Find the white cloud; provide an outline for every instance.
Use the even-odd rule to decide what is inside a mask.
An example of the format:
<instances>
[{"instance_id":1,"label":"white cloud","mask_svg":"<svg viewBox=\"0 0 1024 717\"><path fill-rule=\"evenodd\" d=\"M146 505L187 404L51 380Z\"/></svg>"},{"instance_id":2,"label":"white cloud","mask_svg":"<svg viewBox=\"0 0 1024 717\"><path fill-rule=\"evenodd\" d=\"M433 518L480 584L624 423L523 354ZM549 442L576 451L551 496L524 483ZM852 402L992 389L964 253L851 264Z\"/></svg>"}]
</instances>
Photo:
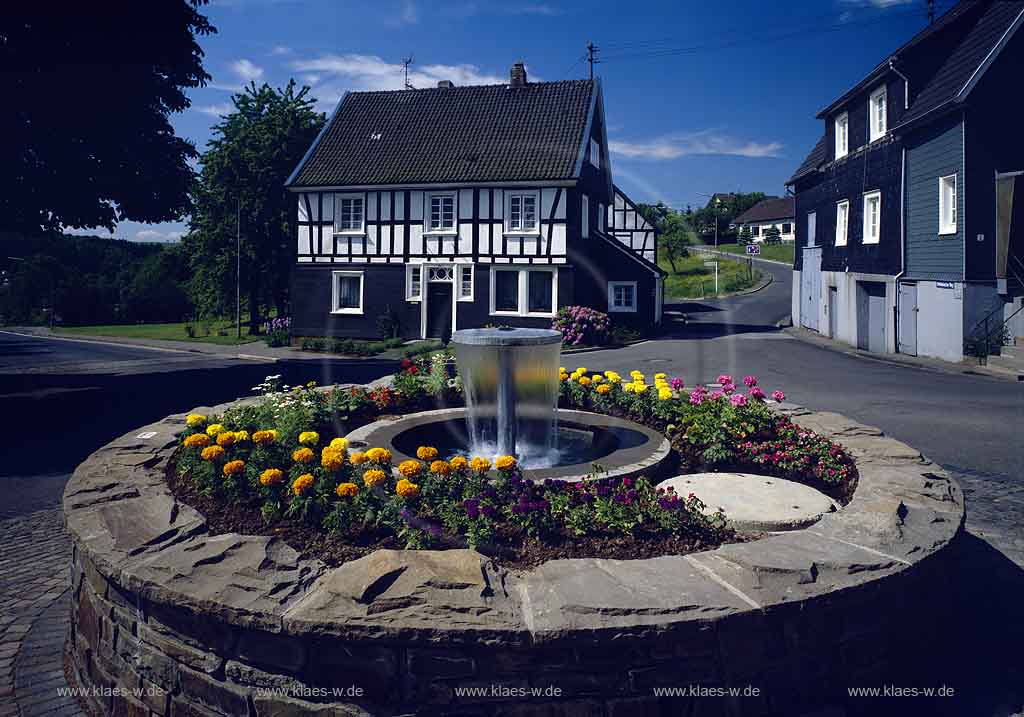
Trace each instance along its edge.
<instances>
[{"instance_id":1,"label":"white cloud","mask_svg":"<svg viewBox=\"0 0 1024 717\"><path fill-rule=\"evenodd\" d=\"M232 62L230 66L232 71L239 76L242 81L247 84L251 81L255 81L260 79L264 73L264 69L256 65L249 60L244 58Z\"/></svg>"},{"instance_id":2,"label":"white cloud","mask_svg":"<svg viewBox=\"0 0 1024 717\"><path fill-rule=\"evenodd\" d=\"M778 142L757 142L739 139L711 130L689 133L673 133L642 141L609 141L609 149L616 154L630 158L658 160L670 160L689 155L724 155L757 158L781 156L782 144Z\"/></svg>"},{"instance_id":3,"label":"white cloud","mask_svg":"<svg viewBox=\"0 0 1024 717\"><path fill-rule=\"evenodd\" d=\"M345 90L389 90L402 89L404 80L403 65L389 62L376 55L347 54L343 55L329 54L293 62L289 65L293 70L307 74L304 79L316 78L320 82L314 86L314 93L319 99L319 109L331 109ZM458 86L486 84L499 84L506 81L504 77L483 72L478 66L470 64L431 64L410 67L409 80L414 87L421 88L436 87L439 80L450 80Z\"/></svg>"},{"instance_id":4,"label":"white cloud","mask_svg":"<svg viewBox=\"0 0 1024 717\"><path fill-rule=\"evenodd\" d=\"M276 45L271 48L270 55L275 56L288 55L292 53L292 48L282 45Z\"/></svg>"},{"instance_id":5,"label":"white cloud","mask_svg":"<svg viewBox=\"0 0 1024 717\"><path fill-rule=\"evenodd\" d=\"M182 231L173 230L165 231L161 231L150 229L145 229L135 233L131 241L144 242L171 243L179 241L183 235Z\"/></svg>"},{"instance_id":6,"label":"white cloud","mask_svg":"<svg viewBox=\"0 0 1024 717\"><path fill-rule=\"evenodd\" d=\"M221 103L217 104L195 106L193 110L216 117L221 117L229 114L235 109L232 103Z\"/></svg>"},{"instance_id":7,"label":"white cloud","mask_svg":"<svg viewBox=\"0 0 1024 717\"><path fill-rule=\"evenodd\" d=\"M558 8L545 4L528 4L524 5L508 7L507 12L510 14L531 15L554 16L562 14L562 10Z\"/></svg>"}]
</instances>

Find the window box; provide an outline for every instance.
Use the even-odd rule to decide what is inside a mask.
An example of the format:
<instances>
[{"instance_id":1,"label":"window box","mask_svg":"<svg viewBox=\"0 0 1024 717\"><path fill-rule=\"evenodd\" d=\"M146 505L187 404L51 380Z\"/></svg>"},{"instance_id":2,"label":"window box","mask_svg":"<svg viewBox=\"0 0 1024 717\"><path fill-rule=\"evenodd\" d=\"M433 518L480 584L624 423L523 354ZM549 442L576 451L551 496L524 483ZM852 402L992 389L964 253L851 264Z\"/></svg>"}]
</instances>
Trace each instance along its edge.
<instances>
[{"instance_id":1,"label":"window box","mask_svg":"<svg viewBox=\"0 0 1024 717\"><path fill-rule=\"evenodd\" d=\"M557 282L558 274L556 268L528 268L518 269L492 266L490 272L490 314L495 315L553 318L557 311Z\"/></svg>"},{"instance_id":2,"label":"window box","mask_svg":"<svg viewBox=\"0 0 1024 717\"><path fill-rule=\"evenodd\" d=\"M364 276L362 271L332 271L332 297L331 314L363 314L363 296Z\"/></svg>"},{"instance_id":3,"label":"window box","mask_svg":"<svg viewBox=\"0 0 1024 717\"><path fill-rule=\"evenodd\" d=\"M939 178L939 235L957 234L957 197L956 174Z\"/></svg>"},{"instance_id":4,"label":"window box","mask_svg":"<svg viewBox=\"0 0 1024 717\"><path fill-rule=\"evenodd\" d=\"M616 281L608 283L608 312L637 312L637 282Z\"/></svg>"}]
</instances>

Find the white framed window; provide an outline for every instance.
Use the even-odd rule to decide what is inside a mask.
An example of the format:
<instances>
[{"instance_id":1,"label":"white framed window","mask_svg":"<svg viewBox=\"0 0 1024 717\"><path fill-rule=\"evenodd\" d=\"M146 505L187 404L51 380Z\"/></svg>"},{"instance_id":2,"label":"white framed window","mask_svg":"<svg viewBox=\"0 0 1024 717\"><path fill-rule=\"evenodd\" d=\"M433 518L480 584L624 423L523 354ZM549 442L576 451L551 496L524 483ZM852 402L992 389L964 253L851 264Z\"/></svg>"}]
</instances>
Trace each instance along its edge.
<instances>
[{"instance_id":1,"label":"white framed window","mask_svg":"<svg viewBox=\"0 0 1024 717\"><path fill-rule=\"evenodd\" d=\"M887 92L885 86L877 88L870 96L868 109L869 123L869 141L872 142L884 136L887 130Z\"/></svg>"},{"instance_id":2,"label":"white framed window","mask_svg":"<svg viewBox=\"0 0 1024 717\"><path fill-rule=\"evenodd\" d=\"M589 144L589 158L592 165L599 169L601 165L600 162L600 152L601 148L599 143L592 137Z\"/></svg>"},{"instance_id":3,"label":"white framed window","mask_svg":"<svg viewBox=\"0 0 1024 717\"><path fill-rule=\"evenodd\" d=\"M862 242L865 244L872 244L879 243L880 239L881 199L880 192L874 191L864 195L863 229Z\"/></svg>"},{"instance_id":4,"label":"white framed window","mask_svg":"<svg viewBox=\"0 0 1024 717\"><path fill-rule=\"evenodd\" d=\"M538 192L517 192L508 194L508 203L506 217L506 232L515 233L538 233L539 229L538 218Z\"/></svg>"},{"instance_id":5,"label":"white framed window","mask_svg":"<svg viewBox=\"0 0 1024 717\"><path fill-rule=\"evenodd\" d=\"M806 246L811 247L816 246L816 212L811 212L807 214L807 235Z\"/></svg>"},{"instance_id":6,"label":"white framed window","mask_svg":"<svg viewBox=\"0 0 1024 717\"><path fill-rule=\"evenodd\" d=\"M453 267L450 265L445 265L441 266L432 266L428 267L428 271L427 278L428 282L442 282L449 283L453 281L454 273Z\"/></svg>"},{"instance_id":7,"label":"white framed window","mask_svg":"<svg viewBox=\"0 0 1024 717\"><path fill-rule=\"evenodd\" d=\"M363 271L332 271L332 299L331 314L363 314Z\"/></svg>"},{"instance_id":8,"label":"white framed window","mask_svg":"<svg viewBox=\"0 0 1024 717\"><path fill-rule=\"evenodd\" d=\"M792 223L783 223L781 227L781 234L792 234Z\"/></svg>"},{"instance_id":9,"label":"white framed window","mask_svg":"<svg viewBox=\"0 0 1024 717\"><path fill-rule=\"evenodd\" d=\"M754 225L752 226L751 227L751 233L752 237L759 237L761 229L760 225Z\"/></svg>"},{"instance_id":10,"label":"white framed window","mask_svg":"<svg viewBox=\"0 0 1024 717\"><path fill-rule=\"evenodd\" d=\"M557 310L557 280L558 276L556 268L541 268L517 269L491 266L490 275L490 314L497 315L532 316L553 317Z\"/></svg>"},{"instance_id":11,"label":"white framed window","mask_svg":"<svg viewBox=\"0 0 1024 717\"><path fill-rule=\"evenodd\" d=\"M849 149L849 135L848 137L849 122L848 113L844 112L836 118L834 125L835 143L835 158L837 159L847 156Z\"/></svg>"},{"instance_id":12,"label":"white framed window","mask_svg":"<svg viewBox=\"0 0 1024 717\"><path fill-rule=\"evenodd\" d=\"M472 301L474 297L474 269L472 265L458 265L458 286L457 288L459 301Z\"/></svg>"},{"instance_id":13,"label":"white framed window","mask_svg":"<svg viewBox=\"0 0 1024 717\"><path fill-rule=\"evenodd\" d=\"M423 266L414 264L406 266L406 297L407 301L420 301L422 298L422 274Z\"/></svg>"},{"instance_id":14,"label":"white framed window","mask_svg":"<svg viewBox=\"0 0 1024 717\"><path fill-rule=\"evenodd\" d=\"M365 234L364 213L364 196L360 194L335 194L335 234Z\"/></svg>"},{"instance_id":15,"label":"white framed window","mask_svg":"<svg viewBox=\"0 0 1024 717\"><path fill-rule=\"evenodd\" d=\"M608 312L636 312L637 308L637 283L625 281L608 282Z\"/></svg>"},{"instance_id":16,"label":"white framed window","mask_svg":"<svg viewBox=\"0 0 1024 717\"><path fill-rule=\"evenodd\" d=\"M426 215L427 223L427 232L432 233L455 233L456 229L455 220L455 195L451 193L428 194L428 203Z\"/></svg>"},{"instance_id":17,"label":"white framed window","mask_svg":"<svg viewBox=\"0 0 1024 717\"><path fill-rule=\"evenodd\" d=\"M587 195L583 193L581 204L581 235L584 239L589 237L589 199Z\"/></svg>"},{"instance_id":18,"label":"white framed window","mask_svg":"<svg viewBox=\"0 0 1024 717\"><path fill-rule=\"evenodd\" d=\"M837 203L836 218L836 225L835 246L846 246L848 234L849 214L849 200L843 200Z\"/></svg>"},{"instance_id":19,"label":"white framed window","mask_svg":"<svg viewBox=\"0 0 1024 717\"><path fill-rule=\"evenodd\" d=\"M956 174L939 178L939 234L955 234L957 230L957 197Z\"/></svg>"}]
</instances>

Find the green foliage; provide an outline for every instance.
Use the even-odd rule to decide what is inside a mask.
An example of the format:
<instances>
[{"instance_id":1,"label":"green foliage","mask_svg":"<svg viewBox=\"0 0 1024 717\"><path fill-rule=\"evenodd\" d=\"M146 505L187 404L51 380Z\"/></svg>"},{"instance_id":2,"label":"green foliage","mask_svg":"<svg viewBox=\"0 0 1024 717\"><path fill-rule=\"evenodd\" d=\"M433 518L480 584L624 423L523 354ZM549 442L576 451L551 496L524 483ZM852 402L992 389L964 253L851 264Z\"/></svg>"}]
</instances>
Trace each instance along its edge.
<instances>
[{"instance_id":1,"label":"green foliage","mask_svg":"<svg viewBox=\"0 0 1024 717\"><path fill-rule=\"evenodd\" d=\"M196 307L202 315L221 315L234 306L236 278L236 230L241 221L241 286L252 334L258 329L261 314L273 307L279 317L287 314L290 267L294 252L290 228L295 210L295 197L285 190L284 183L324 124L324 116L314 111L308 87L297 89L293 80L283 90L253 83L231 98L235 109L213 128L214 135L201 159L201 171L194 193L195 207L183 245L188 255L192 274L190 291Z\"/></svg>"},{"instance_id":2,"label":"green foliage","mask_svg":"<svg viewBox=\"0 0 1024 717\"><path fill-rule=\"evenodd\" d=\"M781 243L781 233L778 227L774 225L772 225L764 231L763 240L766 245L777 245Z\"/></svg>"},{"instance_id":3,"label":"green foliage","mask_svg":"<svg viewBox=\"0 0 1024 717\"><path fill-rule=\"evenodd\" d=\"M25 3L6 7L0 23L4 71L4 112L0 113L0 134L3 138L5 182L0 197L0 228L35 235L68 227L113 227L120 221L162 222L180 219L189 209L188 190L194 175L188 163L196 154L192 144L176 135L168 117L191 106L186 90L201 86L211 79L202 65L203 53L196 38L216 31L199 11L205 0L154 3L94 3L69 9L46 3ZM75 296L76 301L98 298L90 291Z\"/></svg>"},{"instance_id":4,"label":"green foliage","mask_svg":"<svg viewBox=\"0 0 1024 717\"><path fill-rule=\"evenodd\" d=\"M712 240L715 234L715 226L717 222L719 241L731 239L733 232L729 227L738 216L765 198L765 194L761 192L752 192L718 196L719 202L712 201L706 206L693 211L688 218L693 226L700 232L705 242Z\"/></svg>"},{"instance_id":5,"label":"green foliage","mask_svg":"<svg viewBox=\"0 0 1024 717\"><path fill-rule=\"evenodd\" d=\"M752 232L749 226L745 225L740 229L737 239L739 244L744 245L750 244L753 238L752 236Z\"/></svg>"},{"instance_id":6,"label":"green foliage","mask_svg":"<svg viewBox=\"0 0 1024 717\"><path fill-rule=\"evenodd\" d=\"M379 336L385 340L392 339L400 337L401 329L401 321L398 312L394 310L389 303L382 314L377 317L376 324Z\"/></svg>"}]
</instances>

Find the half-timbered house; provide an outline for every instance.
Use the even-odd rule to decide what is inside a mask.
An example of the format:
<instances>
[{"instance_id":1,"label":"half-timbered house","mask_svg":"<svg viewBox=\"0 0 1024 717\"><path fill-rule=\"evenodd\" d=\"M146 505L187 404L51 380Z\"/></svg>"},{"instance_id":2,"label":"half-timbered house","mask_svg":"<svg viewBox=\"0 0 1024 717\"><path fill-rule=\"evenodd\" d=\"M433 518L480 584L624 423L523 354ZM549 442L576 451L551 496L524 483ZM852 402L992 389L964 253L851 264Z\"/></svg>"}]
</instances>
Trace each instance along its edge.
<instances>
[{"instance_id":1,"label":"half-timbered house","mask_svg":"<svg viewBox=\"0 0 1024 717\"><path fill-rule=\"evenodd\" d=\"M403 338L439 337L457 329L497 325L548 327L560 306L585 305L610 313L613 320L647 332L661 322L663 273L657 268L657 237L631 200L612 183L601 83L596 80L529 83L522 63L512 66L509 84L461 87L442 81L437 88L347 93L286 184L297 197L296 252L291 291L293 334L366 338L376 335L378 316L397 316Z\"/></svg>"}]
</instances>

